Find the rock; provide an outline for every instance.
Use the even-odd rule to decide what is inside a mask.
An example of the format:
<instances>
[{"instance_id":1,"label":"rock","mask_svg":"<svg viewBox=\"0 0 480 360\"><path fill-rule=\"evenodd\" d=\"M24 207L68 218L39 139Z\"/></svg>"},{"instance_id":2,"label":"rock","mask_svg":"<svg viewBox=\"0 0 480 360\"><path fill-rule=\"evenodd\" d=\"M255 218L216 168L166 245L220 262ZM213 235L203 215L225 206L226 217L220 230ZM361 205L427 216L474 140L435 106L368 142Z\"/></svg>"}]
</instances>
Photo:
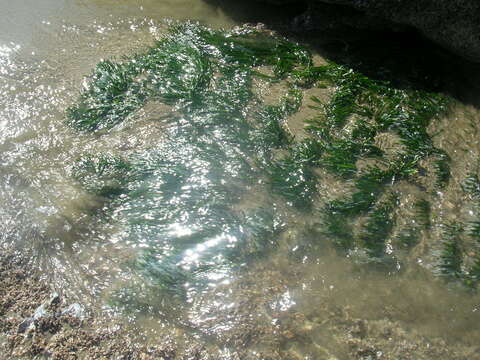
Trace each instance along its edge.
<instances>
[{"instance_id":1,"label":"rock","mask_svg":"<svg viewBox=\"0 0 480 360\"><path fill-rule=\"evenodd\" d=\"M35 322L42 318L50 316L48 309L53 306L60 302L60 297L58 293L55 292L50 295L50 298L38 307L33 314L33 315L23 320L19 325L17 331L18 334L28 332L26 331L35 328Z\"/></svg>"},{"instance_id":2,"label":"rock","mask_svg":"<svg viewBox=\"0 0 480 360\"><path fill-rule=\"evenodd\" d=\"M31 330L35 330L36 324L39 320L44 319L57 318L63 316L68 316L76 318L82 321L85 317L85 311L84 307L80 304L74 303L65 308L60 311L55 311L55 307L61 303L61 299L58 293L52 293L49 299L39 306L30 317L24 319L19 325L17 329L17 334L25 333Z\"/></svg>"},{"instance_id":3,"label":"rock","mask_svg":"<svg viewBox=\"0 0 480 360\"><path fill-rule=\"evenodd\" d=\"M85 311L84 307L80 304L76 303L70 305L61 312L60 315L65 316L69 316L77 318L82 321L85 317Z\"/></svg>"},{"instance_id":4,"label":"rock","mask_svg":"<svg viewBox=\"0 0 480 360\"><path fill-rule=\"evenodd\" d=\"M416 29L427 38L437 43L455 53L473 62L480 63L480 1L476 0L308 0L304 1L286 0L259 0L276 5L295 4L308 2L309 10L304 14L302 23L306 25L306 31L316 27L320 28L324 27L325 12L332 11L323 4L336 4L336 21L342 23L348 22L352 27L370 28L377 29L383 26L395 29L403 27L411 27ZM352 14L348 9L353 9L357 14Z\"/></svg>"},{"instance_id":5,"label":"rock","mask_svg":"<svg viewBox=\"0 0 480 360\"><path fill-rule=\"evenodd\" d=\"M34 322L33 317L29 317L29 318L24 319L19 325L17 329L17 334L21 334L27 332L27 330L28 330L34 326Z\"/></svg>"}]
</instances>

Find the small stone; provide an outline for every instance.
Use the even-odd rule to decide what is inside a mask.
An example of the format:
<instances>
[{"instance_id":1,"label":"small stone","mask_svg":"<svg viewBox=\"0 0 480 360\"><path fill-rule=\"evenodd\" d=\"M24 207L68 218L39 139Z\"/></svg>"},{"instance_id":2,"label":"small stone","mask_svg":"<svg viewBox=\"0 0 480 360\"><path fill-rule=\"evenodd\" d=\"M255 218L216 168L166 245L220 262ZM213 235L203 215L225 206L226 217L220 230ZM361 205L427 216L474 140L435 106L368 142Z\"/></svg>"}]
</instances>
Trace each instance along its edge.
<instances>
[{"instance_id":1,"label":"small stone","mask_svg":"<svg viewBox=\"0 0 480 360\"><path fill-rule=\"evenodd\" d=\"M70 305L61 312L61 315L67 315L80 319L84 319L85 317L85 311L82 305L77 303L75 303Z\"/></svg>"}]
</instances>

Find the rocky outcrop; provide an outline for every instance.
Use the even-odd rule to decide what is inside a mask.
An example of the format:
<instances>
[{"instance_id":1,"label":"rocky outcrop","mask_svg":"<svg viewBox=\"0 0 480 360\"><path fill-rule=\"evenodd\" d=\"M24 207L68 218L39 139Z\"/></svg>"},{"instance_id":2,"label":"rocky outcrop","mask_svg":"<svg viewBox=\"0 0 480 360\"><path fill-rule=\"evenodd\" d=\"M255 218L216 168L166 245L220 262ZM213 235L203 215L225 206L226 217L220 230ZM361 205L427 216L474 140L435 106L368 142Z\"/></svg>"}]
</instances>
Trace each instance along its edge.
<instances>
[{"instance_id":1,"label":"rocky outcrop","mask_svg":"<svg viewBox=\"0 0 480 360\"><path fill-rule=\"evenodd\" d=\"M278 5L282 4L309 3L309 10L303 17L301 24L308 30L312 30L316 27L323 28L324 11L331 11L331 9L323 7L324 3L340 5L337 9L338 13L337 20L343 25L347 20L352 27L371 27L376 28L387 25L396 28L408 26L415 28L431 40L473 62L480 62L480 0L474 0L303 0L259 0ZM354 17L350 12L340 9L346 7L353 9L357 12ZM342 17L345 12L347 18Z\"/></svg>"}]
</instances>

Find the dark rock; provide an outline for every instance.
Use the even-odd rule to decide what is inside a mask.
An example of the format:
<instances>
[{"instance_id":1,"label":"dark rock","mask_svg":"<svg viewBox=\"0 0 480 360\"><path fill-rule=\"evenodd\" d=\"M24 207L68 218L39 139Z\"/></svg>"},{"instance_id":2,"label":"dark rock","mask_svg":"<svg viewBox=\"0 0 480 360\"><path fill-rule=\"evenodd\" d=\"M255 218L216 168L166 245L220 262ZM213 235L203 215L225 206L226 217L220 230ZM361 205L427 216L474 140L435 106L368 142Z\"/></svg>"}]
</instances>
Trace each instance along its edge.
<instances>
[{"instance_id":1,"label":"dark rock","mask_svg":"<svg viewBox=\"0 0 480 360\"><path fill-rule=\"evenodd\" d=\"M27 332L27 330L33 326L34 320L32 317L30 317L25 319L18 325L17 332L18 334L22 334L26 332Z\"/></svg>"},{"instance_id":2,"label":"dark rock","mask_svg":"<svg viewBox=\"0 0 480 360\"><path fill-rule=\"evenodd\" d=\"M326 14L333 9L324 6L325 3L337 5L336 9L337 15L335 20L341 24L347 23L353 27L378 29L384 27L399 29L403 27L413 27L429 39L473 62L480 62L480 1L476 0L305 0L259 0L277 5L309 3L309 11L303 15L299 25L305 25L305 30L313 30L316 26L319 30L332 22L325 20ZM346 10L345 8L354 9L356 13Z\"/></svg>"}]
</instances>

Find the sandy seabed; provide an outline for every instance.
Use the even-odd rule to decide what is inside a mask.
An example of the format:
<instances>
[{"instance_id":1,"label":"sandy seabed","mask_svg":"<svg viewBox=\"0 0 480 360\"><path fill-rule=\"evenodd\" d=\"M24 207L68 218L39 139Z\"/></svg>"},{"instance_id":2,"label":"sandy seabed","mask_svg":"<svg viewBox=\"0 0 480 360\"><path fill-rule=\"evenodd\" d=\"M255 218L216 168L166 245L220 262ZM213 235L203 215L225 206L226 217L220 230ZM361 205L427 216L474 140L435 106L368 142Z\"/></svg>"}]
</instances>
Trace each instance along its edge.
<instances>
[{"instance_id":1,"label":"sandy seabed","mask_svg":"<svg viewBox=\"0 0 480 360\"><path fill-rule=\"evenodd\" d=\"M187 346L177 346L174 339L162 338L157 340L147 339L123 324L119 319L90 315L88 311L77 314L64 311L72 305L67 298L57 295L45 280L40 277L38 272L27 260L25 256L15 252L4 251L0 257L0 359L165 359L199 359L237 360L242 359L316 359L320 360L373 359L397 360L406 359L432 359L471 360L480 359L480 348L466 348L460 344L447 344L443 339L420 336L393 319L386 319L372 321L351 317L347 308L325 308L327 320L322 323L323 330L338 343L338 349L343 349L340 355L327 350L330 346L318 350L313 357L296 353L292 344L304 342L320 330L305 325L308 314L291 313L291 317L296 321L284 321L290 325L275 334L262 333L266 338L277 337L278 348L265 349L265 353L252 352L248 349L261 339L250 338L243 347L226 355L219 344L204 345L192 338ZM42 305L43 315L35 317Z\"/></svg>"}]
</instances>

